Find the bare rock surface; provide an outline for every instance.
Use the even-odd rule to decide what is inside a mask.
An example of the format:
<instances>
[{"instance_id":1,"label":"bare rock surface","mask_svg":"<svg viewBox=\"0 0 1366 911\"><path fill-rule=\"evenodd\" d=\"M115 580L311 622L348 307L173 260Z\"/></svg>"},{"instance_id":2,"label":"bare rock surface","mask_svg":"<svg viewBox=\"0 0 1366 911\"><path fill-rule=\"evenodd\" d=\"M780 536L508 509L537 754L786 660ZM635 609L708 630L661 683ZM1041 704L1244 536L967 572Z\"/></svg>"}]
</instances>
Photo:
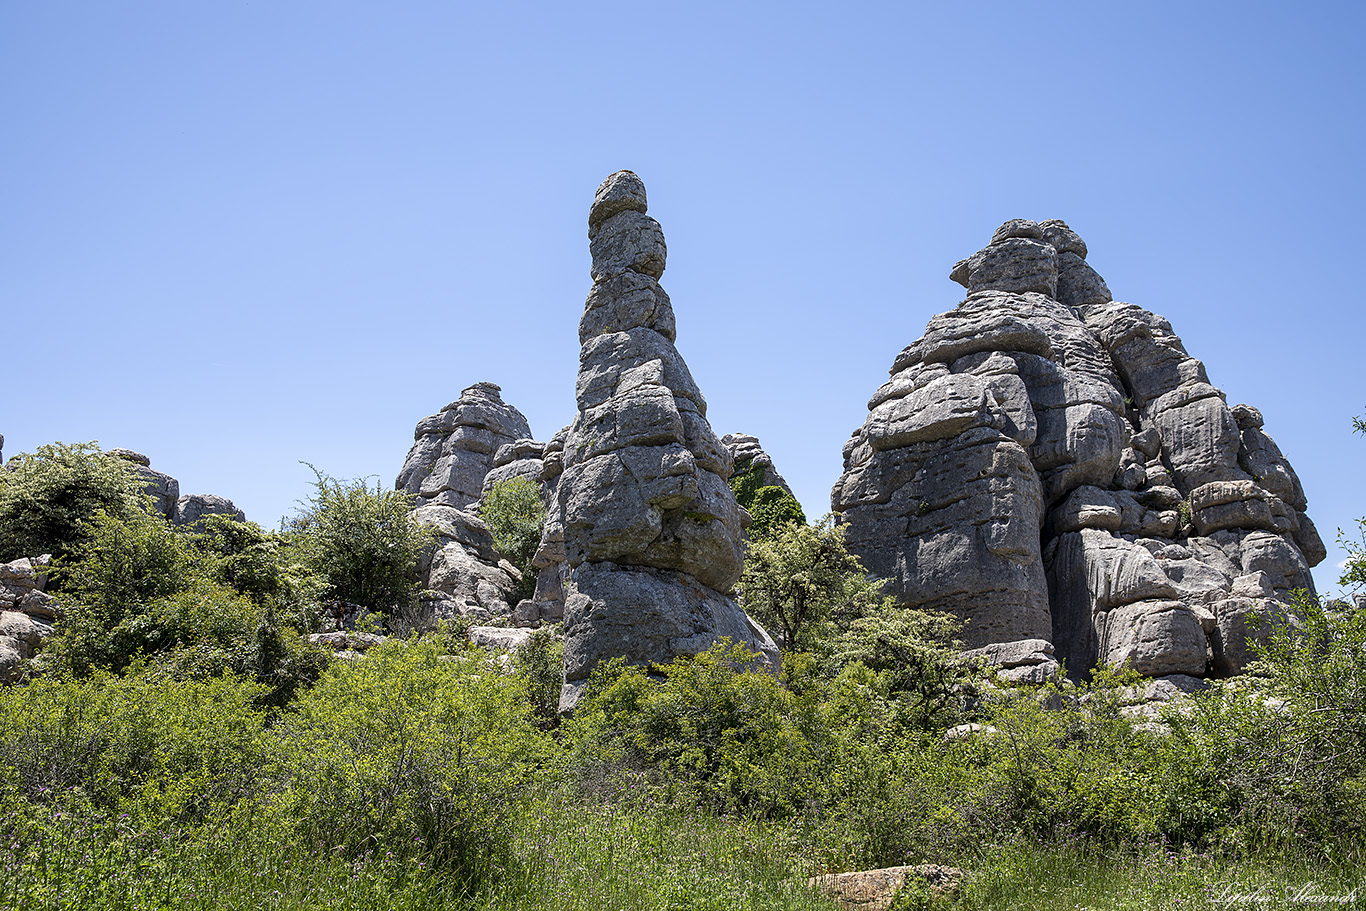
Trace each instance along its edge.
<instances>
[{"instance_id":1,"label":"bare rock surface","mask_svg":"<svg viewBox=\"0 0 1366 911\"><path fill-rule=\"evenodd\" d=\"M746 617L730 594L742 570L747 515L738 505L728 484L734 459L706 421L706 402L674 344L676 327L671 303L657 283L665 267L666 247L660 225L648 216L644 184L629 170L611 174L597 190L590 212L589 231L593 283L580 325L580 366L576 388L578 414L561 441L545 448L543 480L554 480L555 492L536 565L545 569L567 563L567 575L547 579L547 589L560 582L565 601L565 682L561 710L571 711L591 670L599 661L620 656L635 664L651 664L701 652L725 636L776 660L776 650L766 633Z\"/></svg>"},{"instance_id":2,"label":"bare rock surface","mask_svg":"<svg viewBox=\"0 0 1366 911\"><path fill-rule=\"evenodd\" d=\"M532 434L525 417L516 409L502 401L500 386L481 381L463 390L459 398L437 413L418 421L414 435L415 441L396 480L395 488L419 496L419 505L443 505L463 509L477 503L483 493L485 480L502 446L531 440Z\"/></svg>"},{"instance_id":3,"label":"bare rock surface","mask_svg":"<svg viewBox=\"0 0 1366 911\"><path fill-rule=\"evenodd\" d=\"M964 623L964 644L1017 678L1043 677L1054 653L1076 677L1098 664L1127 664L1150 676L1228 674L1242 669L1256 640L1289 611L1294 589L1313 589L1309 569L1327 555L1298 478L1254 407L1228 404L1165 318L1132 304L1114 301L1105 280L1087 263L1088 245L1064 222L1014 219L998 228L987 247L955 265L950 277L969 291L957 308L931 318L924 335L896 356L889 381L871 397L867 419L844 447L844 472L832 491L832 506L846 526L849 546L902 604L954 612Z\"/></svg>"}]
</instances>

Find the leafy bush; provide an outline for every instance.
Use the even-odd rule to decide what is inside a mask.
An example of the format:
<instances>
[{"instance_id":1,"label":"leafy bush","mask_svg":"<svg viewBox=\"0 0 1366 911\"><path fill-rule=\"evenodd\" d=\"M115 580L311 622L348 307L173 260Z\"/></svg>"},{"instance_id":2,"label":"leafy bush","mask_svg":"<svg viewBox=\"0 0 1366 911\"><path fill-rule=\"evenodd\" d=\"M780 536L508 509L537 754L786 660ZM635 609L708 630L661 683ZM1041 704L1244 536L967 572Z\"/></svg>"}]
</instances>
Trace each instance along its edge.
<instances>
[{"instance_id":1,"label":"leafy bush","mask_svg":"<svg viewBox=\"0 0 1366 911\"><path fill-rule=\"evenodd\" d=\"M774 486L766 486L758 489L749 504L742 504L750 513L753 521L747 532L751 540L765 540L772 537L785 527L793 525L806 525L805 515L798 501L784 489Z\"/></svg>"},{"instance_id":2,"label":"leafy bush","mask_svg":"<svg viewBox=\"0 0 1366 911\"><path fill-rule=\"evenodd\" d=\"M743 460L737 463L729 483L739 504L750 513L753 521L747 532L751 540L765 540L787 524L806 524L806 518L798 501L782 487L763 485L767 472L764 466Z\"/></svg>"},{"instance_id":3,"label":"leafy bush","mask_svg":"<svg viewBox=\"0 0 1366 911\"><path fill-rule=\"evenodd\" d=\"M563 677L563 665L564 643L557 626L543 626L533 632L531 636L514 654L514 665L525 682L528 700L540 725L544 728L554 727L559 722L558 707Z\"/></svg>"},{"instance_id":4,"label":"leafy bush","mask_svg":"<svg viewBox=\"0 0 1366 911\"><path fill-rule=\"evenodd\" d=\"M263 714L252 706L262 688L233 674L196 682L176 682L144 675L119 678L100 673L87 680L37 680L26 686L0 688L0 779L7 770L22 796L31 801L58 807L75 795L97 810L130 813L143 823L172 819L201 818L218 807L232 803L249 786L262 757Z\"/></svg>"},{"instance_id":5,"label":"leafy bush","mask_svg":"<svg viewBox=\"0 0 1366 911\"><path fill-rule=\"evenodd\" d=\"M323 581L325 597L358 604L386 614L415 602L419 590L416 567L420 554L433 542L432 532L411 518L411 495L400 491L384 490L378 483L372 491L363 480L338 481L315 469L314 493L292 526L305 565Z\"/></svg>"},{"instance_id":6,"label":"leafy bush","mask_svg":"<svg viewBox=\"0 0 1366 911\"><path fill-rule=\"evenodd\" d=\"M280 705L300 686L315 680L328 658L325 653L303 641L296 630L277 624L273 605L259 603L209 577L215 564L196 549L197 538L172 527L161 516L136 510L124 519L98 512L74 558L62 564L69 594L63 598L64 615L42 656L42 665L53 672L86 675L98 670L121 671L143 662L177 678L196 679L230 672L254 676L272 689L264 700Z\"/></svg>"},{"instance_id":7,"label":"leafy bush","mask_svg":"<svg viewBox=\"0 0 1366 911\"><path fill-rule=\"evenodd\" d=\"M478 651L447 656L437 640L394 640L369 650L362 662L336 662L318 685L301 695L281 725L274 766L283 786L281 811L305 843L322 850L342 848L355 857L373 848L415 852L467 884L477 883L507 859L514 802L546 755L548 740L531 722L520 682Z\"/></svg>"},{"instance_id":8,"label":"leafy bush","mask_svg":"<svg viewBox=\"0 0 1366 911\"><path fill-rule=\"evenodd\" d=\"M653 680L645 669L612 662L596 670L585 701L581 701L567 727L566 739L573 744L574 762L583 770L599 769L621 781L637 775L664 789L671 798L697 802L722 811L785 815L794 812L810 795L822 752L812 738L820 739L821 728L811 702L797 697L768 672L749 669L755 656L742 647L723 643L693 658L681 658L657 668L663 679Z\"/></svg>"},{"instance_id":9,"label":"leafy bush","mask_svg":"<svg viewBox=\"0 0 1366 911\"><path fill-rule=\"evenodd\" d=\"M835 525L828 515L816 526L785 524L768 540L751 541L739 587L745 609L767 628L778 631L784 650L809 650L815 648L831 621L849 622L877 602L880 584L869 582L857 557L848 552L843 542L844 528Z\"/></svg>"},{"instance_id":10,"label":"leafy bush","mask_svg":"<svg viewBox=\"0 0 1366 911\"><path fill-rule=\"evenodd\" d=\"M521 581L513 597L517 600L529 598L534 594L536 571L531 562L539 546L546 515L546 510L541 498L539 486L524 477L516 477L493 485L479 507L480 516L489 528L497 552L512 563L521 573Z\"/></svg>"},{"instance_id":11,"label":"leafy bush","mask_svg":"<svg viewBox=\"0 0 1366 911\"><path fill-rule=\"evenodd\" d=\"M123 460L104 455L95 443L73 444L54 443L39 447L36 453L19 455L9 460L0 474L0 562L48 553L60 558L69 554L86 536L84 524L101 511L120 517L132 514L141 504L140 485Z\"/></svg>"}]
</instances>

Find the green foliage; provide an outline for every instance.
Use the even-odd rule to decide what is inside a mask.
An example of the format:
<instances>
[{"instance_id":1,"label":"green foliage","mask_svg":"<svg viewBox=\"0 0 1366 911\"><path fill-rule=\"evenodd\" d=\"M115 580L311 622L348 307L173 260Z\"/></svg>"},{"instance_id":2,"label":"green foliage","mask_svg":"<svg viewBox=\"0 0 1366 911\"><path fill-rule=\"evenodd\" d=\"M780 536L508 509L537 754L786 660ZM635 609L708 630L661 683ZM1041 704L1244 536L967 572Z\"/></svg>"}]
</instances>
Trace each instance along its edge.
<instances>
[{"instance_id":1,"label":"green foliage","mask_svg":"<svg viewBox=\"0 0 1366 911\"><path fill-rule=\"evenodd\" d=\"M832 621L848 621L862 614L878 600L879 585L868 581L859 560L844 547L844 528L835 525L828 515L817 526L784 525L770 539L751 542L739 587L745 609L768 629L778 631L784 650L813 650Z\"/></svg>"},{"instance_id":2,"label":"green foliage","mask_svg":"<svg viewBox=\"0 0 1366 911\"><path fill-rule=\"evenodd\" d=\"M543 626L533 632L531 636L514 654L515 668L524 680L528 699L539 725L543 728L551 728L559 724L558 707L563 677L563 665L564 643L557 626Z\"/></svg>"},{"instance_id":3,"label":"green foliage","mask_svg":"<svg viewBox=\"0 0 1366 911\"><path fill-rule=\"evenodd\" d=\"M836 639L833 646L837 666L859 662L882 677L885 690L896 699L899 709L905 713L904 722L924 732L941 731L958 722L965 712L967 703L979 697L977 682L981 675L981 667L964 659L953 637L962 624L947 615L898 607L892 598L883 598L862 616L854 619Z\"/></svg>"},{"instance_id":4,"label":"green foliage","mask_svg":"<svg viewBox=\"0 0 1366 911\"><path fill-rule=\"evenodd\" d=\"M413 604L419 591L416 568L419 556L433 541L431 530L412 519L410 494L384 489L377 483L373 490L362 480L339 481L310 466L315 474L314 493L294 522L293 530L304 564L324 582L324 596L358 604L386 614Z\"/></svg>"},{"instance_id":5,"label":"green foliage","mask_svg":"<svg viewBox=\"0 0 1366 911\"><path fill-rule=\"evenodd\" d=\"M75 556L61 567L68 584L63 617L40 659L48 671L84 676L98 670L119 671L146 664L164 674L183 679L198 679L230 672L252 676L272 689L263 699L277 705L287 700L296 688L316 679L328 656L302 640L295 629L279 627L272 603L261 604L211 578L217 563L196 549L197 538L175 529L160 516L136 510L124 519L98 512Z\"/></svg>"},{"instance_id":6,"label":"green foliage","mask_svg":"<svg viewBox=\"0 0 1366 911\"><path fill-rule=\"evenodd\" d=\"M321 850L341 847L353 857L388 845L417 852L464 883L477 884L505 859L510 845L513 802L547 752L548 740L533 726L518 677L502 673L479 651L448 657L438 641L393 641L371 649L360 663L337 662L317 685L300 696L280 729L275 764L284 787L278 808L304 842Z\"/></svg>"},{"instance_id":7,"label":"green foliage","mask_svg":"<svg viewBox=\"0 0 1366 911\"><path fill-rule=\"evenodd\" d=\"M85 525L99 510L120 517L132 514L141 506L140 486L124 460L104 455L95 443L73 444L56 443L40 446L34 454L22 454L9 460L0 474L0 562L49 553L60 559L72 552L85 536Z\"/></svg>"},{"instance_id":8,"label":"green foliage","mask_svg":"<svg viewBox=\"0 0 1366 911\"><path fill-rule=\"evenodd\" d=\"M750 512L753 522L747 531L751 540L766 540L771 538L784 528L793 525L806 525L806 519L803 511L797 500L784 489L774 486L766 486L758 489L750 503L742 505Z\"/></svg>"},{"instance_id":9,"label":"green foliage","mask_svg":"<svg viewBox=\"0 0 1366 911\"><path fill-rule=\"evenodd\" d=\"M546 516L546 510L541 498L539 485L523 477L516 477L493 485L478 509L492 536L495 549L521 571L521 579L514 597L518 600L529 598L534 594L536 571L532 564L532 559L538 549Z\"/></svg>"},{"instance_id":10,"label":"green foliage","mask_svg":"<svg viewBox=\"0 0 1366 911\"><path fill-rule=\"evenodd\" d=\"M737 462L729 483L739 504L751 514L753 521L747 532L751 540L763 540L771 537L788 524L806 524L806 518L800 505L794 497L781 487L763 485L767 472L764 466L754 464L750 461Z\"/></svg>"},{"instance_id":11,"label":"green foliage","mask_svg":"<svg viewBox=\"0 0 1366 911\"><path fill-rule=\"evenodd\" d=\"M6 778L26 800L61 810L73 799L96 811L130 813L140 824L201 818L215 805L230 799L251 781L260 762L264 715L252 706L262 688L232 674L197 682L178 682L146 676L119 678L101 674L84 681L37 680L24 687L0 687L0 781Z\"/></svg>"},{"instance_id":12,"label":"green foliage","mask_svg":"<svg viewBox=\"0 0 1366 911\"><path fill-rule=\"evenodd\" d=\"M257 523L240 521L221 515L205 515L194 532L194 545L212 579L246 596L258 605L274 607L278 612L290 615L293 625L302 630L311 626L307 608L319 596L321 584L302 563L302 556L285 535L265 531Z\"/></svg>"},{"instance_id":13,"label":"green foliage","mask_svg":"<svg viewBox=\"0 0 1366 911\"><path fill-rule=\"evenodd\" d=\"M801 701L769 672L750 669L756 656L740 646L721 644L698 656L658 667L662 680L653 680L644 669L624 666L618 660L599 668L568 727L566 738L575 745L578 764L648 777L675 797L725 811L788 815L809 796L820 753L812 739L820 726L809 701Z\"/></svg>"}]
</instances>

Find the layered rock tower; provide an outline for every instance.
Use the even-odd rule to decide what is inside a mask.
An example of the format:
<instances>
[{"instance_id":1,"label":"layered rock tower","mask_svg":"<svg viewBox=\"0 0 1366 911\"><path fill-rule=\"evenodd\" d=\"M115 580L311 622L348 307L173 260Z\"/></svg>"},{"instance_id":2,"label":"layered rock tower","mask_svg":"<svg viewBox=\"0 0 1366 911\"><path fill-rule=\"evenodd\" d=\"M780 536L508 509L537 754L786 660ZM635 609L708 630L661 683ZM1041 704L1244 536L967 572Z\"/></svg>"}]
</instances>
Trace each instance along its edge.
<instances>
[{"instance_id":1,"label":"layered rock tower","mask_svg":"<svg viewBox=\"0 0 1366 911\"><path fill-rule=\"evenodd\" d=\"M546 478L558 482L539 562L549 567L561 553L570 568L565 593L565 684L560 708L571 710L597 662L619 656L645 665L701 652L724 636L776 659L772 640L744 614L730 594L742 571L746 517L727 484L733 461L706 421L706 403L674 344L676 333L671 301L658 282L665 268L666 246L659 224L647 214L645 186L633 172L619 170L597 189L588 219L593 285L580 322L580 366L576 389L578 414L563 439L546 448Z\"/></svg>"},{"instance_id":2,"label":"layered rock tower","mask_svg":"<svg viewBox=\"0 0 1366 911\"><path fill-rule=\"evenodd\" d=\"M925 335L895 358L890 378L869 401L869 416L844 448L845 471L832 492L832 506L848 527L848 545L905 605L950 611L963 619L965 643L995 657L1009 654L1024 678L1046 676L1060 658L1075 676L1100 663L1130 665L1142 673L1206 675L1237 672L1249 657L1248 640L1265 634L1269 616L1286 612L1294 588L1313 589L1309 568L1326 556L1294 471L1262 427L1261 413L1244 404L1231 408L1164 319L1136 305L1114 302L1104 280L1087 264L1085 242L1062 221L1012 220L998 229L987 247L955 266L951 276L970 292L956 309L931 318Z\"/></svg>"},{"instance_id":3,"label":"layered rock tower","mask_svg":"<svg viewBox=\"0 0 1366 911\"><path fill-rule=\"evenodd\" d=\"M480 501L485 479L502 447L512 444L523 444L509 451L517 454L535 447L527 420L518 410L502 401L500 386L481 381L463 390L459 398L435 414L422 419L415 428L414 442L396 481L396 489L419 496L418 506L441 505L464 509Z\"/></svg>"}]
</instances>

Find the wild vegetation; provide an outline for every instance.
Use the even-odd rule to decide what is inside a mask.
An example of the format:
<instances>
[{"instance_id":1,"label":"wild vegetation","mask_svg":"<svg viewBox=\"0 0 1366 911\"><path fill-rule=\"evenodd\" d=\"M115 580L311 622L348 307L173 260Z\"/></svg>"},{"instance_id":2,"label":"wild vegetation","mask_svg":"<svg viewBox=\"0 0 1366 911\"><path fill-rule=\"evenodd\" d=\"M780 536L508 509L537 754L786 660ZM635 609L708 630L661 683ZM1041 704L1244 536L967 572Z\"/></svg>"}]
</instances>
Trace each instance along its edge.
<instances>
[{"instance_id":1,"label":"wild vegetation","mask_svg":"<svg viewBox=\"0 0 1366 911\"><path fill-rule=\"evenodd\" d=\"M1358 908L1366 820L1366 617L1347 606L1303 602L1299 628L1278 630L1253 673L1215 686L1151 721L1128 714L1136 679L1099 671L1090 684L1011 688L961 657L946 618L897 608L867 581L830 523L785 522L754 548L742 592L746 605L782 630L786 646L781 677L754 669L750 656L725 643L696 658L648 670L615 663L600 667L573 718L555 716L560 657L553 630L541 630L509 665L445 632L379 644L358 660L336 660L305 642L324 599L375 591L376 605L400 605L421 541L406 531L387 492L319 476L316 496L293 527L279 533L221 519L187 532L144 512L94 502L66 534L57 582L65 616L26 684L0 689L0 907L39 909L131 908L830 909L806 881L814 873L920 862L952 863L966 872L953 896L907 888L898 908L1202 908L1292 905L1306 887Z\"/></svg>"}]
</instances>

